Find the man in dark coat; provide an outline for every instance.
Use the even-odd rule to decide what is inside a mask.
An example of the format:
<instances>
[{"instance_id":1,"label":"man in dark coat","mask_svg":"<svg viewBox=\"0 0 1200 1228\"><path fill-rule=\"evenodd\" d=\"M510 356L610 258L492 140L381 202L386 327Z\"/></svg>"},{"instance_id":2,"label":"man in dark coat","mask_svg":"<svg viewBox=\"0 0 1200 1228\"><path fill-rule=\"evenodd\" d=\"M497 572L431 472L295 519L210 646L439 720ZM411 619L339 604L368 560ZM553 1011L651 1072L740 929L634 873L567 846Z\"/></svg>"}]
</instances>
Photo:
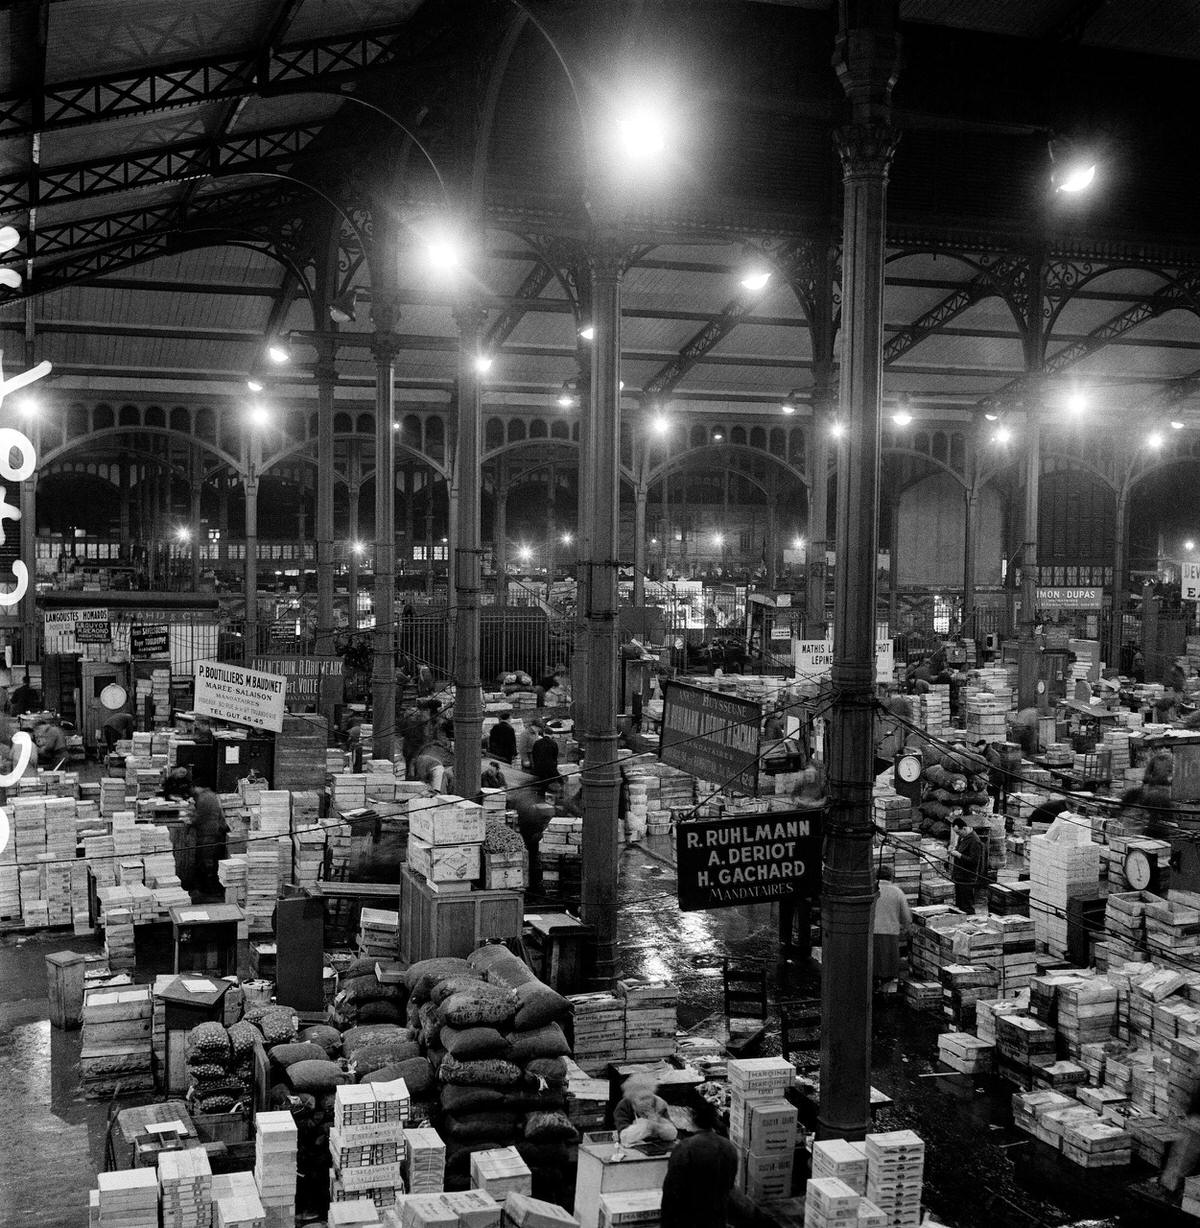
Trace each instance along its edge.
<instances>
[{"instance_id":1,"label":"man in dark coat","mask_svg":"<svg viewBox=\"0 0 1200 1228\"><path fill-rule=\"evenodd\" d=\"M558 763L559 751L557 742L551 737L543 726L539 735L530 748L530 770L535 779L535 787L544 795L548 789L557 779L559 774Z\"/></svg>"},{"instance_id":2,"label":"man in dark coat","mask_svg":"<svg viewBox=\"0 0 1200 1228\"><path fill-rule=\"evenodd\" d=\"M957 834L957 842L952 856L951 879L954 886L956 907L969 914L975 912L975 892L983 880L984 850L981 840L961 816L954 819L953 826Z\"/></svg>"},{"instance_id":3,"label":"man in dark coat","mask_svg":"<svg viewBox=\"0 0 1200 1228\"><path fill-rule=\"evenodd\" d=\"M204 786L194 786L192 792L194 810L186 822L195 842L195 887L204 894L219 894L221 890L217 872L218 862L228 856L227 839L229 831L220 800L216 793Z\"/></svg>"},{"instance_id":4,"label":"man in dark coat","mask_svg":"<svg viewBox=\"0 0 1200 1228\"><path fill-rule=\"evenodd\" d=\"M726 1228L730 1197L737 1173L738 1153L733 1144L716 1132L717 1110L705 1099L697 1097L691 1112L699 1131L678 1141L672 1149L663 1184L661 1211L661 1228Z\"/></svg>"},{"instance_id":5,"label":"man in dark coat","mask_svg":"<svg viewBox=\"0 0 1200 1228\"><path fill-rule=\"evenodd\" d=\"M488 736L488 752L505 762L511 764L515 758L517 746L516 733L511 723L507 713L502 713L496 723L490 730Z\"/></svg>"}]
</instances>

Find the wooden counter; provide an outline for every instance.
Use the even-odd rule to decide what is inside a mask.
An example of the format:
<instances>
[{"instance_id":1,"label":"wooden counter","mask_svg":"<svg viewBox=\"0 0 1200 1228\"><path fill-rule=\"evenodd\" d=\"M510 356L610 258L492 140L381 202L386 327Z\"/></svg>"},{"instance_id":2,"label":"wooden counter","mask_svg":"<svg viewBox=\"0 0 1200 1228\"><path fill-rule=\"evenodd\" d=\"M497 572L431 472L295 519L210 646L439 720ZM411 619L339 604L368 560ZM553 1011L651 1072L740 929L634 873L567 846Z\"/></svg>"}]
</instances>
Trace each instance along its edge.
<instances>
[{"instance_id":1,"label":"wooden counter","mask_svg":"<svg viewBox=\"0 0 1200 1228\"><path fill-rule=\"evenodd\" d=\"M616 1142L600 1142L600 1138L612 1137L606 1133L601 1135L585 1135L579 1150L574 1212L582 1228L599 1228L599 1202L602 1194L648 1189L661 1190L666 1175L669 1155L648 1156L628 1148L621 1148Z\"/></svg>"}]
</instances>

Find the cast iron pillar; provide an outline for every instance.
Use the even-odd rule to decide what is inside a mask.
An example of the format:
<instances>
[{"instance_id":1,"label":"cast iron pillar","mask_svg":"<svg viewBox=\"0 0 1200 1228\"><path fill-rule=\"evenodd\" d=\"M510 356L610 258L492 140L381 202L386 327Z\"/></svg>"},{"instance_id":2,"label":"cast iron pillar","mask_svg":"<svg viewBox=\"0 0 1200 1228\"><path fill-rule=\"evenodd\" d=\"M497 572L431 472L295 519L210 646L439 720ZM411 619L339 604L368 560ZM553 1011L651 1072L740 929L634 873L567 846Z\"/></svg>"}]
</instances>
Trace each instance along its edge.
<instances>
[{"instance_id":1,"label":"cast iron pillar","mask_svg":"<svg viewBox=\"0 0 1200 1228\"><path fill-rule=\"evenodd\" d=\"M634 557L633 602L634 607L640 610L645 607L645 578L647 567L647 516L649 492L645 480L640 480L635 489L634 518Z\"/></svg>"},{"instance_id":2,"label":"cast iron pillar","mask_svg":"<svg viewBox=\"0 0 1200 1228\"><path fill-rule=\"evenodd\" d=\"M191 453L189 475L190 514L189 521L191 586L193 592L199 591L200 582L200 560L202 545L202 509L203 461L199 450L194 448Z\"/></svg>"},{"instance_id":3,"label":"cast iron pillar","mask_svg":"<svg viewBox=\"0 0 1200 1228\"><path fill-rule=\"evenodd\" d=\"M1121 669L1123 639L1123 607L1125 603L1125 574L1128 563L1128 534L1130 481L1126 478L1118 492L1115 522L1112 589L1112 606L1108 658L1108 666Z\"/></svg>"},{"instance_id":4,"label":"cast iron pillar","mask_svg":"<svg viewBox=\"0 0 1200 1228\"><path fill-rule=\"evenodd\" d=\"M495 572L495 604L499 607L506 607L508 597L507 564L507 531L506 527L507 515L508 487L503 480L504 474L502 466L499 471L495 489L493 527L493 556Z\"/></svg>"},{"instance_id":5,"label":"cast iron pillar","mask_svg":"<svg viewBox=\"0 0 1200 1228\"><path fill-rule=\"evenodd\" d=\"M258 492L262 462L262 441L258 428L253 423L248 428L246 469L243 478L245 497L245 553L243 575L243 585L245 593L245 618L243 644L243 665L250 666L257 651L258 637Z\"/></svg>"},{"instance_id":6,"label":"cast iron pillar","mask_svg":"<svg viewBox=\"0 0 1200 1228\"><path fill-rule=\"evenodd\" d=\"M1027 411L1027 432L1025 463L1025 500L1020 597L1018 656L1018 705L1022 708L1038 705L1038 651L1036 645L1038 525L1041 449L1040 444L1041 429L1039 407L1031 401Z\"/></svg>"},{"instance_id":7,"label":"cast iron pillar","mask_svg":"<svg viewBox=\"0 0 1200 1228\"><path fill-rule=\"evenodd\" d=\"M465 302L456 309L455 318L459 329L457 446L455 456L458 504L451 572L456 599L455 648L454 760L456 792L471 799L479 792L483 714L480 672L481 503L481 421L478 365L485 312L478 303Z\"/></svg>"},{"instance_id":8,"label":"cast iron pillar","mask_svg":"<svg viewBox=\"0 0 1200 1228\"><path fill-rule=\"evenodd\" d=\"M827 581L826 555L828 538L828 494L831 415L828 410L831 397L829 382L824 380L813 387L808 522L808 544L805 569L806 583L805 633L808 639L824 638L826 631L826 603Z\"/></svg>"},{"instance_id":9,"label":"cast iron pillar","mask_svg":"<svg viewBox=\"0 0 1200 1228\"><path fill-rule=\"evenodd\" d=\"M831 802L824 845L822 887L822 1012L826 1023L821 1035L819 1129L822 1136L861 1139L870 1127L870 1085L873 913L876 892L872 866L872 823L874 664L878 522L886 183L897 136L889 125L890 94L898 64L895 3L870 0L854 5L842 0L842 19L833 62L851 104L851 123L836 133L844 179L842 315L841 421L847 429L839 448L836 537L839 551L836 575L830 773ZM848 27L851 12L858 24Z\"/></svg>"},{"instance_id":10,"label":"cast iron pillar","mask_svg":"<svg viewBox=\"0 0 1200 1228\"><path fill-rule=\"evenodd\" d=\"M337 379L334 339L322 336L317 343L317 358L313 371L316 383L318 404L316 518L317 622L316 648L318 652L333 653L335 542L334 515L334 484L335 478L334 433L335 390Z\"/></svg>"},{"instance_id":11,"label":"cast iron pillar","mask_svg":"<svg viewBox=\"0 0 1200 1228\"><path fill-rule=\"evenodd\" d=\"M22 660L26 665L38 658L37 645L38 613L37 606L36 577L37 487L39 475L36 470L20 483L19 504L21 514L20 529L20 556L30 569L28 587L18 603L22 629ZM38 431L32 425L23 431L37 444Z\"/></svg>"},{"instance_id":12,"label":"cast iron pillar","mask_svg":"<svg viewBox=\"0 0 1200 1228\"><path fill-rule=\"evenodd\" d=\"M358 630L358 609L359 575L361 543L359 539L361 463L357 442L352 440L349 445L348 502L348 526L347 535L349 544L348 613L348 625L351 632Z\"/></svg>"},{"instance_id":13,"label":"cast iron pillar","mask_svg":"<svg viewBox=\"0 0 1200 1228\"><path fill-rule=\"evenodd\" d=\"M130 470L128 458L123 455L119 462L119 531L120 537L119 556L122 561L126 561L130 558L131 528L131 503Z\"/></svg>"},{"instance_id":14,"label":"cast iron pillar","mask_svg":"<svg viewBox=\"0 0 1200 1228\"><path fill-rule=\"evenodd\" d=\"M965 489L964 555L962 629L963 638L974 638L975 582L977 543L977 514L979 498L978 484L974 479L971 486Z\"/></svg>"},{"instance_id":15,"label":"cast iron pillar","mask_svg":"<svg viewBox=\"0 0 1200 1228\"><path fill-rule=\"evenodd\" d=\"M586 472L582 474L580 531L588 530L583 566L587 578L584 610L587 632L586 684L576 701L584 729L582 884L582 921L594 928L596 938L594 975L598 983L609 983L615 974L617 933L618 807L621 776L618 761L617 700L617 558L619 543L619 367L621 339L620 284L624 256L614 235L598 236L590 256L594 336L591 362L590 411L584 423Z\"/></svg>"},{"instance_id":16,"label":"cast iron pillar","mask_svg":"<svg viewBox=\"0 0 1200 1228\"><path fill-rule=\"evenodd\" d=\"M376 299L371 313L375 329L372 339L372 352L376 367L375 443L374 607L375 621L372 685L373 726L373 756L392 760L395 743L396 704L396 677L394 643L395 609L395 499L394 364L399 342L394 330L399 313L388 299Z\"/></svg>"}]
</instances>

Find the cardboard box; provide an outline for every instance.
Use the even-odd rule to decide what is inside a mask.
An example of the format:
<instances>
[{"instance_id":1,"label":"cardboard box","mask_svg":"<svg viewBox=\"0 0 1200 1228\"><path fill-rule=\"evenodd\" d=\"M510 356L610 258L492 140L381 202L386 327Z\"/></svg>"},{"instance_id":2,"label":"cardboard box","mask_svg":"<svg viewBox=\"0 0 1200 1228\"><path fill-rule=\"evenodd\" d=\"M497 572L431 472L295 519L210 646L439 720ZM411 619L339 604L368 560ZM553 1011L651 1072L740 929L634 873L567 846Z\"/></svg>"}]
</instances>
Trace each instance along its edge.
<instances>
[{"instance_id":1,"label":"cardboard box","mask_svg":"<svg viewBox=\"0 0 1200 1228\"><path fill-rule=\"evenodd\" d=\"M481 870L481 844L435 845L410 835L407 855L410 868L432 882L470 882L479 878Z\"/></svg>"},{"instance_id":2,"label":"cardboard box","mask_svg":"<svg viewBox=\"0 0 1200 1228\"><path fill-rule=\"evenodd\" d=\"M414 837L434 846L444 846L482 843L485 836L486 818L482 806L455 795L438 795L432 798L409 800L408 808L410 839Z\"/></svg>"}]
</instances>

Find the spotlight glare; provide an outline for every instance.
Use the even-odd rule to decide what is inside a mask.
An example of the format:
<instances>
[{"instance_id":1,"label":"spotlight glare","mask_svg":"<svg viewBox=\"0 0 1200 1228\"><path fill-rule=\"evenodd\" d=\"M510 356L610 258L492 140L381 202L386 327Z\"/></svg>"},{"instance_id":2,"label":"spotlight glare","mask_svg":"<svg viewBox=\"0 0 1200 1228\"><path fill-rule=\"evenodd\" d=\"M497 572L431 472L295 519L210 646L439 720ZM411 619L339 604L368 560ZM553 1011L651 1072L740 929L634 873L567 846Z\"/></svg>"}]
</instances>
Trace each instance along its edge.
<instances>
[{"instance_id":1,"label":"spotlight glare","mask_svg":"<svg viewBox=\"0 0 1200 1228\"><path fill-rule=\"evenodd\" d=\"M364 542L356 541L351 544L351 549L355 555L360 555L364 553L365 547Z\"/></svg>"},{"instance_id":2,"label":"spotlight glare","mask_svg":"<svg viewBox=\"0 0 1200 1228\"><path fill-rule=\"evenodd\" d=\"M277 365L282 365L288 363L290 359L290 354L288 348L281 342L271 342L267 348L267 355L270 360Z\"/></svg>"},{"instance_id":3,"label":"spotlight glare","mask_svg":"<svg viewBox=\"0 0 1200 1228\"><path fill-rule=\"evenodd\" d=\"M990 422L994 422L998 420L999 415L995 413L991 412L984 413L985 420Z\"/></svg>"},{"instance_id":4,"label":"spotlight glare","mask_svg":"<svg viewBox=\"0 0 1200 1228\"><path fill-rule=\"evenodd\" d=\"M573 404L573 399L568 393L564 392L557 397L557 403L560 408L567 409L571 408Z\"/></svg>"},{"instance_id":5,"label":"spotlight glare","mask_svg":"<svg viewBox=\"0 0 1200 1228\"><path fill-rule=\"evenodd\" d=\"M745 289L751 292L758 292L765 288L772 276L771 271L759 268L752 268L745 273L740 281L740 285Z\"/></svg>"},{"instance_id":6,"label":"spotlight glare","mask_svg":"<svg viewBox=\"0 0 1200 1228\"><path fill-rule=\"evenodd\" d=\"M579 338L585 341L593 341L595 334L595 330L594 326L589 324L579 329L578 334Z\"/></svg>"},{"instance_id":7,"label":"spotlight glare","mask_svg":"<svg viewBox=\"0 0 1200 1228\"><path fill-rule=\"evenodd\" d=\"M27 417L32 417L37 415L40 411L40 404L35 395L27 394L17 399L16 406L18 412Z\"/></svg>"},{"instance_id":8,"label":"spotlight glare","mask_svg":"<svg viewBox=\"0 0 1200 1228\"><path fill-rule=\"evenodd\" d=\"M631 109L617 121L618 137L623 153L642 162L664 152L667 143L666 128L661 116L644 103Z\"/></svg>"},{"instance_id":9,"label":"spotlight glare","mask_svg":"<svg viewBox=\"0 0 1200 1228\"><path fill-rule=\"evenodd\" d=\"M714 432L712 438L714 442L719 442L723 441L724 435L720 432Z\"/></svg>"},{"instance_id":10,"label":"spotlight glare","mask_svg":"<svg viewBox=\"0 0 1200 1228\"><path fill-rule=\"evenodd\" d=\"M478 374L487 374L492 368L494 361L491 355L481 354L475 359L475 369Z\"/></svg>"},{"instance_id":11,"label":"spotlight glare","mask_svg":"<svg viewBox=\"0 0 1200 1228\"><path fill-rule=\"evenodd\" d=\"M1082 413L1087 409L1088 403L1088 399L1085 394L1079 391L1070 393L1066 400L1066 410L1073 415L1078 415Z\"/></svg>"},{"instance_id":12,"label":"spotlight glare","mask_svg":"<svg viewBox=\"0 0 1200 1228\"><path fill-rule=\"evenodd\" d=\"M573 540L573 535L569 532L564 532L561 537L561 542L566 545L570 545Z\"/></svg>"},{"instance_id":13,"label":"spotlight glare","mask_svg":"<svg viewBox=\"0 0 1200 1228\"><path fill-rule=\"evenodd\" d=\"M264 389L264 385L261 380L252 376L247 379L246 384L249 391L256 393L261 393Z\"/></svg>"},{"instance_id":14,"label":"spotlight glare","mask_svg":"<svg viewBox=\"0 0 1200 1228\"><path fill-rule=\"evenodd\" d=\"M802 537L796 537L792 544L793 550L798 551L802 550L804 547L804 541Z\"/></svg>"},{"instance_id":15,"label":"spotlight glare","mask_svg":"<svg viewBox=\"0 0 1200 1228\"><path fill-rule=\"evenodd\" d=\"M1080 162L1067 167L1058 182L1058 190L1065 193L1076 193L1084 191L1093 183L1097 170L1097 165L1093 162Z\"/></svg>"},{"instance_id":16,"label":"spotlight glare","mask_svg":"<svg viewBox=\"0 0 1200 1228\"><path fill-rule=\"evenodd\" d=\"M1009 442L1011 438L1011 431L1006 427L1001 427L997 429L994 436L996 443L1005 444Z\"/></svg>"},{"instance_id":17,"label":"spotlight glare","mask_svg":"<svg viewBox=\"0 0 1200 1228\"><path fill-rule=\"evenodd\" d=\"M1164 442L1164 438L1160 431L1153 431L1147 438L1147 444L1152 448L1160 448Z\"/></svg>"},{"instance_id":18,"label":"spotlight glare","mask_svg":"<svg viewBox=\"0 0 1200 1228\"><path fill-rule=\"evenodd\" d=\"M783 403L780 408L782 413L786 415L794 415L796 411L796 405L789 401Z\"/></svg>"},{"instance_id":19,"label":"spotlight glare","mask_svg":"<svg viewBox=\"0 0 1200 1228\"><path fill-rule=\"evenodd\" d=\"M463 257L461 245L450 236L443 234L430 239L427 243L425 251L427 261L434 271L444 274L453 273L462 267Z\"/></svg>"},{"instance_id":20,"label":"spotlight glare","mask_svg":"<svg viewBox=\"0 0 1200 1228\"><path fill-rule=\"evenodd\" d=\"M836 422L836 421L831 424L829 429L831 434L836 438L842 437L845 433L846 427L840 422Z\"/></svg>"},{"instance_id":21,"label":"spotlight glare","mask_svg":"<svg viewBox=\"0 0 1200 1228\"><path fill-rule=\"evenodd\" d=\"M669 428L669 420L665 415L659 414L653 420L651 425L655 434L662 436L668 432Z\"/></svg>"},{"instance_id":22,"label":"spotlight glare","mask_svg":"<svg viewBox=\"0 0 1200 1228\"><path fill-rule=\"evenodd\" d=\"M185 526L179 526L176 531L176 536L180 542L185 542L189 540L191 535L189 529Z\"/></svg>"},{"instance_id":23,"label":"spotlight glare","mask_svg":"<svg viewBox=\"0 0 1200 1228\"><path fill-rule=\"evenodd\" d=\"M1190 552L1195 549L1195 542L1193 539L1189 539L1184 542L1184 549Z\"/></svg>"},{"instance_id":24,"label":"spotlight glare","mask_svg":"<svg viewBox=\"0 0 1200 1228\"><path fill-rule=\"evenodd\" d=\"M1185 423L1179 420L1171 420L1170 425L1171 429L1176 430L1183 430Z\"/></svg>"},{"instance_id":25,"label":"spotlight glare","mask_svg":"<svg viewBox=\"0 0 1200 1228\"><path fill-rule=\"evenodd\" d=\"M897 425L903 427L911 424L912 420L912 415L907 409L900 409L893 416L893 422Z\"/></svg>"},{"instance_id":26,"label":"spotlight glare","mask_svg":"<svg viewBox=\"0 0 1200 1228\"><path fill-rule=\"evenodd\" d=\"M718 547L722 546L724 542L724 535L719 532L713 534L712 540L714 545Z\"/></svg>"},{"instance_id":27,"label":"spotlight glare","mask_svg":"<svg viewBox=\"0 0 1200 1228\"><path fill-rule=\"evenodd\" d=\"M265 426L270 420L270 414L267 408L260 404L250 406L249 417L251 424L258 427Z\"/></svg>"}]
</instances>

